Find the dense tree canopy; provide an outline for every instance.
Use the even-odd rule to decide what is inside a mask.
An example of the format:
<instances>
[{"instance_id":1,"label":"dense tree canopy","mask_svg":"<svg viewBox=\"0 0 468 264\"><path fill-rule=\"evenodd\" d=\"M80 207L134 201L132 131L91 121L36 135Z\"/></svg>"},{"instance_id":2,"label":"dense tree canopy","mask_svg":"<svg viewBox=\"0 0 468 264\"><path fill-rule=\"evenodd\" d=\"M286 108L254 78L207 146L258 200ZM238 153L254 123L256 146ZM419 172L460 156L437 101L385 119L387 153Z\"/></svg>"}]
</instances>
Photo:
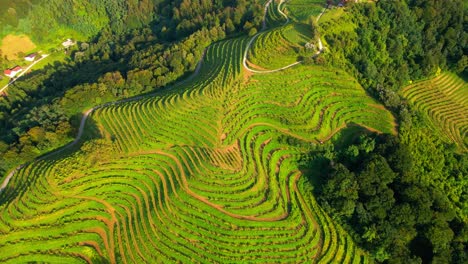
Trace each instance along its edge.
<instances>
[{"instance_id":1,"label":"dense tree canopy","mask_svg":"<svg viewBox=\"0 0 468 264\"><path fill-rule=\"evenodd\" d=\"M186 36L202 28L209 28L219 26L227 29L228 33L233 33L236 29L241 29L247 21L251 26L258 26L261 21L260 13L262 8L258 1L223 1L219 0L215 1L199 0L194 1L182 0L173 1L163 0L141 0L137 1L115 0L106 0L102 1L88 0L73 1L69 0L21 0L17 1L0 1L0 26L3 30L0 36L13 32L27 34L40 43L53 41L54 42L68 34L86 37L91 37L106 29L114 33L119 34L129 30L144 27L150 24L154 30L161 33L160 37L176 39Z\"/></svg>"},{"instance_id":2,"label":"dense tree canopy","mask_svg":"<svg viewBox=\"0 0 468 264\"><path fill-rule=\"evenodd\" d=\"M429 0L399 0L395 1L379 1L374 4L359 4L352 7L344 21L355 25L355 30L326 35L326 39L330 44L335 58L342 56L348 61L348 66L357 71L362 84L366 87L374 91L376 95L383 90L397 90L411 81L434 75L440 69L451 68L461 73L465 70L468 51L468 34L465 29L468 25L467 9L463 8L464 4L462 0L447 1ZM395 102L383 95L381 99L385 100L389 106L395 106ZM335 26L343 26L345 25L323 24L325 29Z\"/></svg>"},{"instance_id":3,"label":"dense tree canopy","mask_svg":"<svg viewBox=\"0 0 468 264\"><path fill-rule=\"evenodd\" d=\"M467 186L463 178L468 172L467 156L456 154L422 128L411 127L404 130L399 137L387 135L364 135L349 144L335 146L334 155L330 156L323 152L313 153L314 159L320 158L326 160L323 164L321 182L316 189L319 201L353 236L356 241L371 252L377 261L391 263L430 263L464 263L468 260L466 253L466 211Z\"/></svg>"},{"instance_id":4,"label":"dense tree canopy","mask_svg":"<svg viewBox=\"0 0 468 264\"><path fill-rule=\"evenodd\" d=\"M378 262L392 263L464 263L468 261L466 253L466 209L467 189L465 177L468 173L467 154L457 153L455 147L444 143L428 128L429 121L415 109L411 109L398 94L398 90L415 80L430 78L444 70L452 70L461 74L467 74L468 34L466 30L468 23L467 11L462 0L447 1L427 0L398 0L394 1L377 1L376 3L353 5L341 19L321 25L328 33L325 37L332 50L327 57L333 65L349 68L359 78L360 82L372 94L398 115L400 123L398 136L364 136L353 142L341 143L314 154L312 160L322 160L322 181L316 188L319 201L353 236L356 241L371 252ZM345 28L336 31L334 27Z\"/></svg>"}]
</instances>

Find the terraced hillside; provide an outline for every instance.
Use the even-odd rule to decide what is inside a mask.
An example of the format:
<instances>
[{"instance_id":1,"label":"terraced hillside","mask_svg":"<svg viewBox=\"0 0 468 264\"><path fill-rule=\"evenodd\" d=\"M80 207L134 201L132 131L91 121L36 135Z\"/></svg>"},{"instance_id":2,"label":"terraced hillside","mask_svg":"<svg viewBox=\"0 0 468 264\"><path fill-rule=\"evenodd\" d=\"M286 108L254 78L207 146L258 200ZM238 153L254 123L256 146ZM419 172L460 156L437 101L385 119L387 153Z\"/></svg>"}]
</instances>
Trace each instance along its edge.
<instances>
[{"instance_id":1,"label":"terraced hillside","mask_svg":"<svg viewBox=\"0 0 468 264\"><path fill-rule=\"evenodd\" d=\"M267 1L266 11L264 19L265 21L265 25L269 28L275 27L276 26L280 26L287 22L288 18L284 13L284 15L279 12L279 8L283 8L282 5L284 5L284 1L276 1L270 0L272 1Z\"/></svg>"},{"instance_id":2,"label":"terraced hillside","mask_svg":"<svg viewBox=\"0 0 468 264\"><path fill-rule=\"evenodd\" d=\"M287 14L296 20L303 22L309 22L308 19L312 16L318 16L323 8L325 7L327 1L317 0L294 0L289 2L286 6Z\"/></svg>"},{"instance_id":3,"label":"terraced hillside","mask_svg":"<svg viewBox=\"0 0 468 264\"><path fill-rule=\"evenodd\" d=\"M255 75L242 69L243 56L249 39L245 37L216 43L208 48L201 69L195 78L155 95L103 106L93 112L85 127L85 136L80 145L26 165L17 172L0 196L0 263L21 263L31 261L65 263L107 262L116 263L246 263L311 263L366 263L370 261L345 232L331 220L318 205L297 164L302 153L317 147L346 125L355 124L385 133L394 133L394 121L392 115L370 98L351 76L336 69L298 65L285 71Z\"/></svg>"},{"instance_id":4,"label":"terraced hillside","mask_svg":"<svg viewBox=\"0 0 468 264\"><path fill-rule=\"evenodd\" d=\"M403 90L403 95L417 108L421 111L426 113L432 119L434 127L440 132L441 136L452 142L456 143L464 151L468 150L468 101L465 100L468 96L468 85L462 78L450 73L445 73L433 79L426 81L416 83L407 87Z\"/></svg>"},{"instance_id":5,"label":"terraced hillside","mask_svg":"<svg viewBox=\"0 0 468 264\"><path fill-rule=\"evenodd\" d=\"M321 47L313 33L312 27L309 22L305 23L297 20L291 20L282 10L286 10L285 6L289 6L295 3L299 3L302 1L294 1L290 2L280 1L279 2L271 1L266 10L265 19L265 25L269 29L256 35L247 55L247 59L246 63L253 69L263 71L277 69L302 61L306 57L312 57ZM311 17L311 19L318 19Z\"/></svg>"},{"instance_id":6,"label":"terraced hillside","mask_svg":"<svg viewBox=\"0 0 468 264\"><path fill-rule=\"evenodd\" d=\"M261 70L264 69L276 69L296 62L301 60L301 57L313 56L317 50L316 48L305 49L304 44L315 41L311 38L312 34L311 26L299 23L289 23L287 25L260 33L259 35L253 43L248 55L248 62L253 68Z\"/></svg>"}]
</instances>

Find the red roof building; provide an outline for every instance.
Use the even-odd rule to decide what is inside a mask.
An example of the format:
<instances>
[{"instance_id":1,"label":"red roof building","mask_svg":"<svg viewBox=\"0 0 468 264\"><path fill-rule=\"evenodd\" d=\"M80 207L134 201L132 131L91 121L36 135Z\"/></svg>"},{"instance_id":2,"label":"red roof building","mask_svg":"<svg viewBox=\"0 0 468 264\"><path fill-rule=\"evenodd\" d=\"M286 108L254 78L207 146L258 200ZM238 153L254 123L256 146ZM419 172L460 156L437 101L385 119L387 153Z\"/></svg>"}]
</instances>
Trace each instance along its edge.
<instances>
[{"instance_id":1,"label":"red roof building","mask_svg":"<svg viewBox=\"0 0 468 264\"><path fill-rule=\"evenodd\" d=\"M7 70L4 70L4 74L7 76L8 76L13 72L9 69L5 69Z\"/></svg>"},{"instance_id":2,"label":"red roof building","mask_svg":"<svg viewBox=\"0 0 468 264\"><path fill-rule=\"evenodd\" d=\"M15 77L18 72L22 71L22 67L18 66L13 67L15 68L5 70L4 73L7 76L11 78Z\"/></svg>"}]
</instances>

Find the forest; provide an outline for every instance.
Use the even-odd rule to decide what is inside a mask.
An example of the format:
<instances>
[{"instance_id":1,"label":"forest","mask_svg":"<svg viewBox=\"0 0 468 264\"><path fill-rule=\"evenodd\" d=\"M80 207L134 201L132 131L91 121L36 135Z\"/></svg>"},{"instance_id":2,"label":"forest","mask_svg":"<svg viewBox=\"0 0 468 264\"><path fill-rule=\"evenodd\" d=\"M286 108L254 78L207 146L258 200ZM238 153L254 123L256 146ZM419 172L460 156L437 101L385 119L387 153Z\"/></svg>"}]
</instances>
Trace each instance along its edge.
<instances>
[{"instance_id":1,"label":"forest","mask_svg":"<svg viewBox=\"0 0 468 264\"><path fill-rule=\"evenodd\" d=\"M462 0L449 1L427 0L397 0L395 1L379 1L375 4L353 5L346 18L342 20L341 24L327 24L321 26L326 29L332 27L346 27L346 24L352 24L357 28L353 31L341 32L337 34L327 34L326 39L330 44L332 50L328 55L331 64L347 68L355 73L365 88L388 107L398 113L407 111L396 92L409 83L430 77L443 70L448 70L467 75L468 57L468 34L466 30L468 23L467 8L460 8L465 6Z\"/></svg>"},{"instance_id":2,"label":"forest","mask_svg":"<svg viewBox=\"0 0 468 264\"><path fill-rule=\"evenodd\" d=\"M401 129L398 136L364 133L344 142L339 140L329 144L321 151L312 153L304 159L305 166L321 166L323 172L315 190L316 195L321 205L352 235L354 240L371 252L377 262L394 263L447 263L465 263L468 259L466 252L466 239L467 231L464 216L466 207L467 187L463 182L468 172L468 156L454 153L453 149L436 138L422 122Z\"/></svg>"},{"instance_id":3,"label":"forest","mask_svg":"<svg viewBox=\"0 0 468 264\"><path fill-rule=\"evenodd\" d=\"M117 35L126 33L132 30L150 26L153 31L158 32L160 40L168 41L180 39L202 28L210 29L221 25L228 33L233 33L236 29L249 28L258 24L262 17L258 16L261 10L260 1L240 1L218 0L214 1L202 0L191 1L185 0L170 1L166 0L142 0L138 1L112 0L97 1L93 0L53 0L49 1L35 0L27 0L9 1L1 0L0 5L0 20L1 36L11 33L19 33L26 34L39 43L53 41L67 33L85 38L94 37L104 30L108 30Z\"/></svg>"}]
</instances>

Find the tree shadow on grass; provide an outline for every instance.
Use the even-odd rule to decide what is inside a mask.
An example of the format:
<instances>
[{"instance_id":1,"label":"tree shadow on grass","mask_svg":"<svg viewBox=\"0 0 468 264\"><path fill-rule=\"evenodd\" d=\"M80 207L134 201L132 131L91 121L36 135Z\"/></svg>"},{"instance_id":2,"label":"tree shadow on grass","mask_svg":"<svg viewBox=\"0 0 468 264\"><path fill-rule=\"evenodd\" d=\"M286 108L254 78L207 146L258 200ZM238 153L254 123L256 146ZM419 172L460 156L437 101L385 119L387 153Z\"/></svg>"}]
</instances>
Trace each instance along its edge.
<instances>
[{"instance_id":1,"label":"tree shadow on grass","mask_svg":"<svg viewBox=\"0 0 468 264\"><path fill-rule=\"evenodd\" d=\"M468 69L463 72L459 74L456 74L466 82L464 83L468 83Z\"/></svg>"},{"instance_id":2,"label":"tree shadow on grass","mask_svg":"<svg viewBox=\"0 0 468 264\"><path fill-rule=\"evenodd\" d=\"M68 60L64 62L56 61L41 68L24 75L17 81L11 85L8 90L8 104L0 105L0 111L7 113L12 113L9 122L14 124L14 120L20 120L28 111L34 107L39 107L49 103L56 99L63 97L65 92L78 85L89 84L96 83L101 76L108 72L121 71L123 73L126 67L128 58L104 59L92 59L90 58L82 61L74 61Z\"/></svg>"},{"instance_id":3,"label":"tree shadow on grass","mask_svg":"<svg viewBox=\"0 0 468 264\"><path fill-rule=\"evenodd\" d=\"M334 145L336 150L344 149L351 145L351 144L356 143L356 140L362 135L368 135L372 133L372 132L363 127L358 124L351 122L344 128L337 133L332 139Z\"/></svg>"}]
</instances>

